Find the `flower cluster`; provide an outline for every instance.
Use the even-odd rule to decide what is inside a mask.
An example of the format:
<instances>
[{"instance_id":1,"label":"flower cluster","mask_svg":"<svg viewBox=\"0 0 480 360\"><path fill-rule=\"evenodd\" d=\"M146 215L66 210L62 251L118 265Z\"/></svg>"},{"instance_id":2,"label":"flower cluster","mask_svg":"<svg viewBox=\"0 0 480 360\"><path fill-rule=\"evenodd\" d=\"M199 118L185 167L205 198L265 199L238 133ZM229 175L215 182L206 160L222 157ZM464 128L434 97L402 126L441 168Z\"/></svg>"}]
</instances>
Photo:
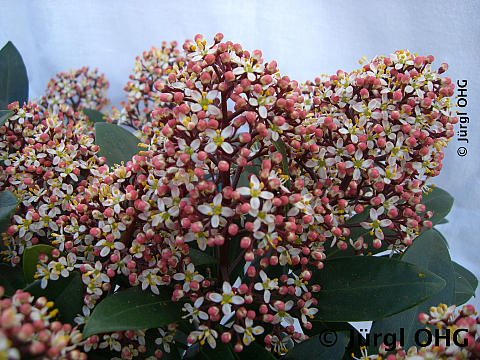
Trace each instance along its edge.
<instances>
[{"instance_id":1,"label":"flower cluster","mask_svg":"<svg viewBox=\"0 0 480 360\"><path fill-rule=\"evenodd\" d=\"M402 349L399 342L394 351L388 351L386 345L382 344L379 349L379 355L365 355L358 360L376 359L379 360L420 360L424 359L435 360L480 359L480 337L479 318L475 309L472 305L464 305L460 311L453 305L448 307L444 304L440 304L439 306L430 308L429 314L421 313L418 317L419 322L425 325L429 325L436 328L435 331L440 334L438 346L435 340L419 349L414 346L407 350Z\"/></svg>"},{"instance_id":2,"label":"flower cluster","mask_svg":"<svg viewBox=\"0 0 480 360\"><path fill-rule=\"evenodd\" d=\"M108 82L105 78L103 74L99 74L97 69L91 70L87 67L82 67L81 69L64 72L57 74L56 78L52 78L47 85L46 94L40 100L40 104L45 108L56 111L60 105L66 104L75 111L79 111L83 108L90 108L100 110L109 102L106 96L106 92L109 86Z\"/></svg>"},{"instance_id":3,"label":"flower cluster","mask_svg":"<svg viewBox=\"0 0 480 360\"><path fill-rule=\"evenodd\" d=\"M121 110L112 107L111 120L119 125L126 124L133 128L137 129L147 122L152 111L157 107L162 105L158 95L153 88L153 84L157 81L165 81L168 75L172 70L173 65L183 66L184 56L177 47L176 41L170 43L162 42L160 49L153 46L149 51L144 51L141 57L137 56L134 68L134 73L130 75L130 79L124 89L127 94L127 101L121 103Z\"/></svg>"},{"instance_id":4,"label":"flower cluster","mask_svg":"<svg viewBox=\"0 0 480 360\"><path fill-rule=\"evenodd\" d=\"M77 349L81 344L82 335L76 327L53 320L58 311L52 307L55 305L44 297L40 297L36 299L27 292L19 290L10 298L4 298L4 288L0 287L0 358L14 360L27 358L56 359L87 360L87 355Z\"/></svg>"},{"instance_id":5,"label":"flower cluster","mask_svg":"<svg viewBox=\"0 0 480 360\"><path fill-rule=\"evenodd\" d=\"M23 203L12 224L2 236L9 260L16 265L25 247L40 243L56 246L51 258L41 258L36 275L44 285L79 269L85 289L83 312L76 322L85 323L98 301L104 298L114 283L140 287L155 294L173 290L172 300L183 302L184 317L196 326L188 335L187 342L215 347L218 341L231 342L238 353L257 338L270 350L284 355L291 344L308 338L301 330L310 330L318 301L315 296L321 285L312 281L312 269L321 269L330 246L346 249L349 243L359 254L370 246L361 238L350 239L351 231L362 227L371 231L374 248L402 249L410 244L422 227L431 227L430 214L420 202L426 180L441 171L442 149L448 142L456 119L450 112L451 80L439 76L446 68L443 64L438 72L431 69L432 57L422 58L404 51L369 61L362 69L348 74L342 72L302 85L278 72L276 61L265 62L259 49L251 53L217 34L210 45L199 35L183 44L184 56L175 49L175 44L146 52L137 65L129 90L128 104L112 120L140 128L143 150L126 163L109 168L98 155L91 126L75 111L61 106L59 113L40 112L33 104L11 107L14 113L1 128L0 156L5 165L0 180L0 189L12 189ZM121 353L123 358L132 358L143 352L144 338L141 332L124 332L91 337L84 348L107 347ZM216 275L208 267L195 264L194 252L205 251L219 258ZM168 353L172 329L161 329L159 341ZM359 222L348 221L357 215L365 215Z\"/></svg>"},{"instance_id":6,"label":"flower cluster","mask_svg":"<svg viewBox=\"0 0 480 360\"><path fill-rule=\"evenodd\" d=\"M449 98L454 93L451 79L439 76L448 68L443 63L437 73L430 68L434 56L422 57L407 51L398 51L388 57L377 57L369 61L362 69L348 74L339 70L336 75L320 78L304 86L301 93L307 96L307 106L314 114L302 124L308 128L311 123L321 135L321 143L306 137L297 140L304 144L297 155L292 151L292 158L306 159L305 165L311 177L307 180L323 183L322 192L339 199L326 208L340 207L331 214L340 225L343 219L369 208L367 218L359 224L342 225L344 232L335 238L338 247L345 248L349 238L347 229L359 225L368 230L373 237L372 245L379 249L384 242L390 249L403 248L409 245L423 227L431 228L432 224L429 220L431 213L425 213L425 206L420 203L427 178L438 175L442 167L443 149L453 135L453 125L459 120L451 114ZM368 245L360 238L350 242L358 252L364 251Z\"/></svg>"}]
</instances>

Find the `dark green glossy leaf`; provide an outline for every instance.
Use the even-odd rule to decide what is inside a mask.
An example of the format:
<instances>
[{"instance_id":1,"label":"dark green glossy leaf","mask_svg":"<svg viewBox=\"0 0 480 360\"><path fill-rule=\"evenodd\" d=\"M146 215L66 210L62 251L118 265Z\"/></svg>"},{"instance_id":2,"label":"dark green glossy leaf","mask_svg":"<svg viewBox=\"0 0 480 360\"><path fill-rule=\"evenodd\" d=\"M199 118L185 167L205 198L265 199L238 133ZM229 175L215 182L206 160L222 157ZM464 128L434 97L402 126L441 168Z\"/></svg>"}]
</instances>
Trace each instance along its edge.
<instances>
[{"instance_id":1,"label":"dark green glossy leaf","mask_svg":"<svg viewBox=\"0 0 480 360\"><path fill-rule=\"evenodd\" d=\"M9 104L15 101L19 102L20 107L22 107L24 102L28 102L28 79L26 69L20 54L13 44L10 40L0 51L0 109L7 109Z\"/></svg>"},{"instance_id":2,"label":"dark green glossy leaf","mask_svg":"<svg viewBox=\"0 0 480 360\"><path fill-rule=\"evenodd\" d=\"M44 296L49 300L54 302L54 308L59 309L58 319L63 322L73 323L74 318L81 313L83 304L83 288L80 273L75 271L70 273L68 278L61 277L57 280L49 280L46 289L41 289L41 279L37 280L26 286L24 290L29 292L36 297Z\"/></svg>"},{"instance_id":3,"label":"dark green glossy leaf","mask_svg":"<svg viewBox=\"0 0 480 360\"><path fill-rule=\"evenodd\" d=\"M424 302L406 311L386 319L374 322L372 328L371 332L376 333L396 332L399 339L400 329L404 329L405 335L405 348L408 348L414 344L414 335L416 331L425 327L417 321L418 313L429 311L430 307L437 306L441 303L448 304L452 304L455 299L455 277L453 267L448 250L438 230L432 229L423 233L415 239L413 243L402 256L401 260L406 263L419 266L433 273L444 280L446 284L442 290Z\"/></svg>"},{"instance_id":4,"label":"dark green glossy leaf","mask_svg":"<svg viewBox=\"0 0 480 360\"><path fill-rule=\"evenodd\" d=\"M138 287L134 287L116 293L106 298L96 306L85 326L83 333L84 337L106 332L125 330L146 329L160 327L178 321L182 317L181 307L181 303L171 301L171 295L163 292L159 295L152 294L150 290L143 291ZM167 291L163 287L160 291Z\"/></svg>"},{"instance_id":5,"label":"dark green glossy leaf","mask_svg":"<svg viewBox=\"0 0 480 360\"><path fill-rule=\"evenodd\" d=\"M423 194L421 203L425 205L427 211L433 211L433 217L428 220L432 221L433 225L437 224L448 215L453 205L454 199L449 193L442 189L438 187L434 187L432 192L427 194Z\"/></svg>"},{"instance_id":6,"label":"dark green glossy leaf","mask_svg":"<svg viewBox=\"0 0 480 360\"><path fill-rule=\"evenodd\" d=\"M49 245L41 244L37 244L39 245L34 245L30 247L25 248L23 255L23 271L26 283L30 283L36 280L34 276L37 270L38 259L41 254L45 254L50 257L51 251L56 248Z\"/></svg>"},{"instance_id":7,"label":"dark green glossy leaf","mask_svg":"<svg viewBox=\"0 0 480 360\"><path fill-rule=\"evenodd\" d=\"M252 342L249 346L244 346L243 350L238 356L239 359L258 360L275 360L276 358L272 353L272 352L267 351L264 346L262 342L260 346L260 344L256 342Z\"/></svg>"},{"instance_id":8,"label":"dark green glossy leaf","mask_svg":"<svg viewBox=\"0 0 480 360\"><path fill-rule=\"evenodd\" d=\"M437 222L437 225L449 223L449 222L448 220L444 218L445 219L441 219L441 220Z\"/></svg>"},{"instance_id":9,"label":"dark green glossy leaf","mask_svg":"<svg viewBox=\"0 0 480 360\"><path fill-rule=\"evenodd\" d=\"M99 156L104 156L107 160L107 164L110 166L124 162L130 161L134 155L135 155L142 149L137 145L140 141L131 133L118 125L101 122L97 122L95 125L95 143L100 146Z\"/></svg>"},{"instance_id":10,"label":"dark green glossy leaf","mask_svg":"<svg viewBox=\"0 0 480 360\"><path fill-rule=\"evenodd\" d=\"M456 278L455 283L455 305L462 305L468 302L475 295L475 291L478 285L478 281L474 274L462 266L455 262L452 262Z\"/></svg>"},{"instance_id":11,"label":"dark green glossy leaf","mask_svg":"<svg viewBox=\"0 0 480 360\"><path fill-rule=\"evenodd\" d=\"M457 263L452 261L453 266L455 273L456 273L466 279L469 283L474 291L477 289L478 285L478 280L476 276L471 272L467 269L465 268L461 265Z\"/></svg>"},{"instance_id":12,"label":"dark green glossy leaf","mask_svg":"<svg viewBox=\"0 0 480 360\"><path fill-rule=\"evenodd\" d=\"M239 358L234 354L233 350L229 344L222 343L219 339L217 339L215 348L213 349L206 343L200 347L200 352L193 359L212 360L219 359L232 360L236 360Z\"/></svg>"},{"instance_id":13,"label":"dark green glossy leaf","mask_svg":"<svg viewBox=\"0 0 480 360\"><path fill-rule=\"evenodd\" d=\"M463 277L456 273L455 290L455 304L458 306L465 304L474 296L475 296L475 292L472 288L469 282Z\"/></svg>"},{"instance_id":14,"label":"dark green glossy leaf","mask_svg":"<svg viewBox=\"0 0 480 360\"><path fill-rule=\"evenodd\" d=\"M22 269L18 266L13 267L6 264L0 264L0 285L4 288L6 296L10 297L15 293L17 289L22 289L25 285Z\"/></svg>"},{"instance_id":15,"label":"dark green glossy leaf","mask_svg":"<svg viewBox=\"0 0 480 360\"><path fill-rule=\"evenodd\" d=\"M350 333L345 331L338 331L328 330L320 334L318 334L299 344L296 344L292 350L287 354L286 359L293 360L318 359L341 359L349 342L350 337Z\"/></svg>"},{"instance_id":16,"label":"dark green glossy leaf","mask_svg":"<svg viewBox=\"0 0 480 360\"><path fill-rule=\"evenodd\" d=\"M190 248L189 255L194 265L198 265L215 264L218 262L216 258L210 255L205 251L202 251L194 248Z\"/></svg>"},{"instance_id":17,"label":"dark green glossy leaf","mask_svg":"<svg viewBox=\"0 0 480 360\"><path fill-rule=\"evenodd\" d=\"M326 260L324 268L313 272L311 283L321 284L322 290L314 295L319 301L317 307L319 311L315 319L325 321L366 321L384 318L395 314L417 305L441 291L445 286L445 281L436 275L415 265L393 259L382 257L360 256Z\"/></svg>"},{"instance_id":18,"label":"dark green glossy leaf","mask_svg":"<svg viewBox=\"0 0 480 360\"><path fill-rule=\"evenodd\" d=\"M7 120L14 112L10 110L0 110L0 126L4 124Z\"/></svg>"},{"instance_id":19,"label":"dark green glossy leaf","mask_svg":"<svg viewBox=\"0 0 480 360\"><path fill-rule=\"evenodd\" d=\"M9 227L11 223L10 218L18 205L18 199L15 194L9 191L1 191L0 194L0 233L3 233Z\"/></svg>"},{"instance_id":20,"label":"dark green glossy leaf","mask_svg":"<svg viewBox=\"0 0 480 360\"><path fill-rule=\"evenodd\" d=\"M260 171L260 167L258 166L245 166L239 178L238 182L237 187L250 187L249 175L253 173L253 174L258 175Z\"/></svg>"},{"instance_id":21,"label":"dark green glossy leaf","mask_svg":"<svg viewBox=\"0 0 480 360\"><path fill-rule=\"evenodd\" d=\"M106 122L106 115L95 109L85 108L83 108L82 111L86 116L88 116L89 121L93 123L102 122Z\"/></svg>"}]
</instances>

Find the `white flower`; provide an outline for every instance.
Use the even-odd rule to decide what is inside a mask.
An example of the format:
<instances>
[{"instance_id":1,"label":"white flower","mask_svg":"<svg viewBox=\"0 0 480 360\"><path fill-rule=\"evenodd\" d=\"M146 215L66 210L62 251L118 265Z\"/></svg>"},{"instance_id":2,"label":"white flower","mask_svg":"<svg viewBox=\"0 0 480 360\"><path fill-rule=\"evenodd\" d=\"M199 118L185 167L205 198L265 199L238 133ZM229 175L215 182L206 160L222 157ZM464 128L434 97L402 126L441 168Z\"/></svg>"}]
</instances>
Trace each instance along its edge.
<instances>
[{"instance_id":1,"label":"white flower","mask_svg":"<svg viewBox=\"0 0 480 360\"><path fill-rule=\"evenodd\" d=\"M274 104L276 100L277 99L273 96L265 96L262 91L262 94L258 94L254 92L254 96L256 96L249 99L249 103L251 106L258 107L258 112L261 118L265 119L266 117L267 119L267 114L268 112L266 106L270 106ZM289 128L289 126L286 122L280 129L285 130ZM277 140L278 138L278 133L276 133L276 138L273 138L273 140Z\"/></svg>"},{"instance_id":2,"label":"white flower","mask_svg":"<svg viewBox=\"0 0 480 360\"><path fill-rule=\"evenodd\" d=\"M223 294L213 293L209 294L209 299L214 302L222 304L222 311L225 316L225 318L229 317L232 313L231 308L231 304L240 305L244 303L244 299L241 296L235 295L230 284L225 281L222 286Z\"/></svg>"},{"instance_id":3,"label":"white flower","mask_svg":"<svg viewBox=\"0 0 480 360\"><path fill-rule=\"evenodd\" d=\"M214 198L212 203L208 205L204 204L198 206L198 210L205 215L212 216L211 221L212 228L217 228L222 222L222 224L226 222L226 219L223 217L229 217L233 216L235 212L230 208L222 206L222 194L218 193Z\"/></svg>"},{"instance_id":4,"label":"white flower","mask_svg":"<svg viewBox=\"0 0 480 360\"><path fill-rule=\"evenodd\" d=\"M214 105L212 105L214 101L218 95L218 90L210 90L208 93L204 92L200 93L200 92L196 90L191 90L193 91L187 92L196 102L191 105L191 110L194 112L198 112L202 110L206 111L208 115L212 115L216 117L221 114L220 109Z\"/></svg>"},{"instance_id":5,"label":"white flower","mask_svg":"<svg viewBox=\"0 0 480 360\"><path fill-rule=\"evenodd\" d=\"M143 290L147 289L150 285L151 289L151 290L154 294L159 295L159 290L157 286L157 285L161 285L164 284L161 278L161 276L157 275L158 269L158 268L155 269L145 269L138 277L139 283L140 281L142 286L142 290Z\"/></svg>"},{"instance_id":6,"label":"white flower","mask_svg":"<svg viewBox=\"0 0 480 360\"><path fill-rule=\"evenodd\" d=\"M254 336L252 335L259 335L263 333L264 332L264 328L262 326L258 326L252 327L253 323L253 319L247 318L245 320L245 326L244 328L237 324L233 325L235 331L239 333L243 333L243 343L248 346L251 342L255 340Z\"/></svg>"},{"instance_id":7,"label":"white flower","mask_svg":"<svg viewBox=\"0 0 480 360\"><path fill-rule=\"evenodd\" d=\"M240 187L236 189L241 195L246 196L250 196L250 205L252 209L259 209L260 205L260 198L268 200L274 197L273 193L266 191L262 190L264 186L263 183L260 182L254 173L250 178L250 187Z\"/></svg>"},{"instance_id":8,"label":"white flower","mask_svg":"<svg viewBox=\"0 0 480 360\"><path fill-rule=\"evenodd\" d=\"M275 306L270 305L270 308L276 312L275 316L274 314L273 324L277 324L283 321L285 321L290 325L294 325L294 318L287 312L292 309L294 303L291 299L285 303L284 304L284 310L280 310Z\"/></svg>"},{"instance_id":9,"label":"white flower","mask_svg":"<svg viewBox=\"0 0 480 360\"><path fill-rule=\"evenodd\" d=\"M196 272L193 262L187 265L187 267L184 273L179 273L181 272L175 273L172 278L178 281L184 281L183 288L184 292L189 292L190 290L190 282L195 281L199 283L204 280L203 276L198 274L197 270Z\"/></svg>"},{"instance_id":10,"label":"white flower","mask_svg":"<svg viewBox=\"0 0 480 360\"><path fill-rule=\"evenodd\" d=\"M256 74L260 74L263 72L264 66L264 65L258 63L252 66L253 58L248 58L250 59L241 58L243 59L238 58L238 61L234 56L233 59L239 66L233 69L233 74L236 75L241 75L245 73L247 73L247 77L249 81L255 81L256 79Z\"/></svg>"},{"instance_id":11,"label":"white flower","mask_svg":"<svg viewBox=\"0 0 480 360\"><path fill-rule=\"evenodd\" d=\"M366 160L363 159L363 152L359 149L357 149L354 156L351 160L346 162L346 168L354 168L353 179L354 180L359 180L361 177L361 170L367 170L373 162L374 161L370 159Z\"/></svg>"},{"instance_id":12,"label":"white flower","mask_svg":"<svg viewBox=\"0 0 480 360\"><path fill-rule=\"evenodd\" d=\"M208 314L203 311L199 310L202 304L203 304L204 299L205 298L201 297L194 302L193 306L189 303L185 303L184 307L181 309L189 314L186 315L181 317L184 318L192 317L193 318L188 320L191 322L194 321L198 323L200 319L204 320L208 320L209 317Z\"/></svg>"},{"instance_id":13,"label":"white flower","mask_svg":"<svg viewBox=\"0 0 480 360\"><path fill-rule=\"evenodd\" d=\"M220 131L221 130L206 129L205 134L210 138L208 143L205 147L205 152L210 153L214 153L217 149L219 147L228 154L233 154L234 150L231 144L225 141L227 138L231 137L234 132L234 128L230 125Z\"/></svg>"},{"instance_id":14,"label":"white flower","mask_svg":"<svg viewBox=\"0 0 480 360\"><path fill-rule=\"evenodd\" d=\"M361 222L360 225L365 229L371 229L370 233L371 235L375 234L378 239L382 240L384 239L384 235L381 227L388 227L393 222L389 219L378 220L378 216L382 215L384 212L384 207L380 207L378 210L370 209L370 216L371 222Z\"/></svg>"},{"instance_id":15,"label":"white flower","mask_svg":"<svg viewBox=\"0 0 480 360\"><path fill-rule=\"evenodd\" d=\"M262 282L256 283L254 286L255 290L260 291L264 290L264 299L265 303L269 303L271 294L270 290L273 290L278 289L278 279L270 279L262 269L259 274L262 280Z\"/></svg>"},{"instance_id":16,"label":"white flower","mask_svg":"<svg viewBox=\"0 0 480 360\"><path fill-rule=\"evenodd\" d=\"M174 342L174 338L173 334L169 332L165 332L162 328L158 328L159 334L160 332L160 337L159 337L155 339L155 344L159 345L163 344L164 349L166 353L170 353L170 344Z\"/></svg>"},{"instance_id":17,"label":"white flower","mask_svg":"<svg viewBox=\"0 0 480 360\"><path fill-rule=\"evenodd\" d=\"M298 276L294 273L292 273L294 277L295 278L288 278L287 283L289 285L294 285L295 287L295 295L298 297L300 297L302 293L302 291L306 293L308 290L306 286L306 282L300 277Z\"/></svg>"},{"instance_id":18,"label":"white flower","mask_svg":"<svg viewBox=\"0 0 480 360\"><path fill-rule=\"evenodd\" d=\"M275 227L274 220L275 222L275 216L272 214L270 212L273 207L271 199L264 202L261 210L252 208L250 209L249 214L255 218L253 230L255 234L260 229L262 222L268 226L268 232L273 232Z\"/></svg>"},{"instance_id":19,"label":"white flower","mask_svg":"<svg viewBox=\"0 0 480 360\"><path fill-rule=\"evenodd\" d=\"M210 347L213 349L216 347L216 340L215 340L218 336L218 332L212 329L211 329L204 325L200 325L197 331L193 331L189 334L199 340L201 345L204 345L206 340Z\"/></svg>"}]
</instances>

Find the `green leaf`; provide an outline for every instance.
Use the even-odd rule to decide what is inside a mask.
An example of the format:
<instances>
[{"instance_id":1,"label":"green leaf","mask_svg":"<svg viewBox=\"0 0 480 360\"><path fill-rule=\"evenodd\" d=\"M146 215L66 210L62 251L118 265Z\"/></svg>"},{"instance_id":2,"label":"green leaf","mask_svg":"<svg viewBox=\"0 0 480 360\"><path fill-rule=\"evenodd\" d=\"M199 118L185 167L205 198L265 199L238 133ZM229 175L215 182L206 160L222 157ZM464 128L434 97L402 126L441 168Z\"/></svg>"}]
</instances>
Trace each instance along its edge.
<instances>
[{"instance_id":1,"label":"green leaf","mask_svg":"<svg viewBox=\"0 0 480 360\"><path fill-rule=\"evenodd\" d=\"M437 224L448 215L453 205L454 199L449 193L442 189L438 187L434 187L432 192L427 194L423 194L421 203L426 206L426 211L433 211L433 217L428 220L432 221L433 225Z\"/></svg>"},{"instance_id":2,"label":"green leaf","mask_svg":"<svg viewBox=\"0 0 480 360\"><path fill-rule=\"evenodd\" d=\"M54 302L54 308L59 309L58 319L63 322L73 323L76 316L81 313L83 304L83 288L80 273L74 270L67 278L61 277L57 280L49 280L46 289L41 289L41 279L37 280L26 286L24 290L27 291L36 297L44 296L49 300Z\"/></svg>"},{"instance_id":3,"label":"green leaf","mask_svg":"<svg viewBox=\"0 0 480 360\"><path fill-rule=\"evenodd\" d=\"M475 291L478 285L478 281L476 277L470 271L466 269L462 266L455 262L452 262L456 278L455 283L455 305L462 305L468 302L471 297L475 296Z\"/></svg>"},{"instance_id":4,"label":"green leaf","mask_svg":"<svg viewBox=\"0 0 480 360\"><path fill-rule=\"evenodd\" d=\"M212 360L216 359L229 360L237 360L237 355L236 357L230 345L223 343L217 339L215 349L213 349L206 343L200 347L200 352L193 359Z\"/></svg>"},{"instance_id":5,"label":"green leaf","mask_svg":"<svg viewBox=\"0 0 480 360\"><path fill-rule=\"evenodd\" d=\"M10 110L0 110L0 126L4 124L11 115L15 113L14 112Z\"/></svg>"},{"instance_id":6,"label":"green leaf","mask_svg":"<svg viewBox=\"0 0 480 360\"><path fill-rule=\"evenodd\" d=\"M237 188L240 187L250 187L249 175L252 173L258 176L260 172L260 167L258 166L245 166L243 169L238 181Z\"/></svg>"},{"instance_id":7,"label":"green leaf","mask_svg":"<svg viewBox=\"0 0 480 360\"><path fill-rule=\"evenodd\" d=\"M453 304L455 297L455 277L453 267L447 247L441 238L441 234L436 229L432 229L423 233L415 239L413 243L402 256L401 261L407 263L419 266L433 273L444 280L446 284L442 290L424 302L406 311L386 319L374 322L371 331L373 333L387 333L385 332L397 333L397 339L400 335L399 330L404 328L405 338L405 348L407 349L414 344L414 335L417 330L424 328L424 326L418 322L418 314L422 312L428 312L431 306L437 306L441 303L448 304Z\"/></svg>"},{"instance_id":8,"label":"green leaf","mask_svg":"<svg viewBox=\"0 0 480 360\"><path fill-rule=\"evenodd\" d=\"M23 270L24 276L26 283L30 283L35 281L34 276L37 270L37 265L39 261L38 259L41 254L44 254L50 257L51 253L55 248L49 245L41 244L37 244L39 245L34 245L30 247L25 248L23 255Z\"/></svg>"},{"instance_id":9,"label":"green leaf","mask_svg":"<svg viewBox=\"0 0 480 360\"><path fill-rule=\"evenodd\" d=\"M276 360L275 356L264 348L263 343L261 345L256 342L252 342L249 346L244 346L243 351L237 356L241 359L256 360Z\"/></svg>"},{"instance_id":10,"label":"green leaf","mask_svg":"<svg viewBox=\"0 0 480 360\"><path fill-rule=\"evenodd\" d=\"M197 265L215 264L218 262L216 258L206 253L206 251L202 251L194 248L190 248L189 252L189 256L194 265L199 266Z\"/></svg>"},{"instance_id":11,"label":"green leaf","mask_svg":"<svg viewBox=\"0 0 480 360\"><path fill-rule=\"evenodd\" d=\"M299 344L296 344L292 350L287 354L286 359L291 360L320 359L341 359L350 340L350 332L344 331L338 331L328 330L319 334L318 334Z\"/></svg>"},{"instance_id":12,"label":"green leaf","mask_svg":"<svg viewBox=\"0 0 480 360\"><path fill-rule=\"evenodd\" d=\"M108 123L98 122L95 125L95 143L100 146L99 156L104 156L107 160L107 164L110 166L124 162L130 161L134 155L138 154L141 149L138 145L139 141L132 133L117 125Z\"/></svg>"},{"instance_id":13,"label":"green leaf","mask_svg":"<svg viewBox=\"0 0 480 360\"><path fill-rule=\"evenodd\" d=\"M25 285L22 269L18 266L13 267L6 264L0 264L0 285L4 288L6 296L10 297L15 293L17 289L22 289Z\"/></svg>"},{"instance_id":14,"label":"green leaf","mask_svg":"<svg viewBox=\"0 0 480 360\"><path fill-rule=\"evenodd\" d=\"M9 191L1 191L0 194L0 234L7 230L11 223L10 218L14 212L18 205L18 199L15 194Z\"/></svg>"},{"instance_id":15,"label":"green leaf","mask_svg":"<svg viewBox=\"0 0 480 360\"><path fill-rule=\"evenodd\" d=\"M85 326L83 333L85 338L95 334L116 331L125 330L146 329L160 327L178 321L182 314L181 309L182 305L178 302L172 302L169 294L154 295L149 290L143 291L138 287L134 287L116 293L106 298L96 306Z\"/></svg>"},{"instance_id":16,"label":"green leaf","mask_svg":"<svg viewBox=\"0 0 480 360\"><path fill-rule=\"evenodd\" d=\"M106 122L106 115L95 109L85 108L83 108L82 111L86 116L88 116L89 121L93 123L102 122Z\"/></svg>"},{"instance_id":17,"label":"green leaf","mask_svg":"<svg viewBox=\"0 0 480 360\"><path fill-rule=\"evenodd\" d=\"M288 165L288 159L285 145L282 139L279 137L277 141L271 140L274 145L276 149L282 156L282 161L283 173L289 177L289 180L287 180L286 185L287 188L290 188L291 185L290 176Z\"/></svg>"},{"instance_id":18,"label":"green leaf","mask_svg":"<svg viewBox=\"0 0 480 360\"><path fill-rule=\"evenodd\" d=\"M313 272L311 283L322 284L322 290L314 295L318 300L318 309L317 320L337 322L342 321L364 321L380 319L401 312L422 302L441 291L445 286L445 280L434 274L415 265L397 260L382 257L360 256L358 257L349 257L326 260L324 268Z\"/></svg>"},{"instance_id":19,"label":"green leaf","mask_svg":"<svg viewBox=\"0 0 480 360\"><path fill-rule=\"evenodd\" d=\"M475 292L472 288L469 282L464 278L458 274L456 272L455 291L455 304L458 306L465 304L469 301L469 299L475 296Z\"/></svg>"},{"instance_id":20,"label":"green leaf","mask_svg":"<svg viewBox=\"0 0 480 360\"><path fill-rule=\"evenodd\" d=\"M455 272L467 280L471 286L474 291L477 289L478 285L478 280L476 276L468 270L461 265L453 261L452 260L453 267Z\"/></svg>"},{"instance_id":21,"label":"green leaf","mask_svg":"<svg viewBox=\"0 0 480 360\"><path fill-rule=\"evenodd\" d=\"M26 69L24 63L20 54L13 44L10 40L0 51L0 109L7 109L9 104L15 101L19 102L20 107L23 106L23 103L28 101L28 79Z\"/></svg>"}]
</instances>

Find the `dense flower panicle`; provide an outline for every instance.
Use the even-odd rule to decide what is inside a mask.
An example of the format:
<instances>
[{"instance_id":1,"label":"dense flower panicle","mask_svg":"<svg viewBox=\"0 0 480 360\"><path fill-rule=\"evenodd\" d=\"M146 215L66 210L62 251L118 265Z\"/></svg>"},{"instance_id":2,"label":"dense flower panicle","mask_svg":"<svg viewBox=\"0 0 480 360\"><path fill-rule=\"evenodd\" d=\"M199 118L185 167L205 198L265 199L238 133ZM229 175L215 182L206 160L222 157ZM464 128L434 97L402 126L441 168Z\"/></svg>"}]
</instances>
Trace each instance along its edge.
<instances>
[{"instance_id":1,"label":"dense flower panicle","mask_svg":"<svg viewBox=\"0 0 480 360\"><path fill-rule=\"evenodd\" d=\"M98 69L90 70L87 66L80 69L74 69L57 74L56 78L52 78L47 85L46 94L40 100L40 105L49 110L57 111L58 106L65 104L72 108L75 112L85 108L92 108L100 111L103 107L109 103L106 94L109 84L103 74L98 74Z\"/></svg>"},{"instance_id":2,"label":"dense flower panicle","mask_svg":"<svg viewBox=\"0 0 480 360\"><path fill-rule=\"evenodd\" d=\"M436 337L439 341L437 346L435 340L425 346L418 348L414 346L407 350L403 349L399 342L394 350L389 350L389 347L384 344L380 346L378 355L367 355L365 349L361 350L364 352L363 357L354 359L361 360L375 359L378 360L420 360L424 359L437 360L480 359L480 330L479 325L480 321L473 305L464 305L461 309L457 309L455 305L449 306L441 303L439 306L430 308L429 314L422 313L417 317L420 323L432 326L427 328L433 333L433 327L442 337Z\"/></svg>"},{"instance_id":3,"label":"dense flower panicle","mask_svg":"<svg viewBox=\"0 0 480 360\"><path fill-rule=\"evenodd\" d=\"M400 251L411 243L432 216L420 202L426 180L441 171L442 149L448 142L456 119L450 112L451 81L431 69L432 58L422 58L404 51L369 61L362 70L334 75L301 85L278 72L276 61L265 62L259 49L251 53L217 34L210 45L199 35L183 44L184 55L173 44L143 53L128 86L128 103L121 112L114 112L112 121L138 127L143 149L126 164L107 167L93 142L92 127L70 108L59 106L59 113L36 114L34 104L17 108L1 129L0 153L5 166L0 178L0 189L10 189L19 196L22 205L2 238L7 249L6 257L15 265L26 247L39 243L53 244L59 251L40 261L36 275L44 286L78 268L85 286L84 307L76 322L84 324L97 303L107 295L114 278L116 284L126 283L157 294L173 289L172 300L183 302L184 318L195 326L186 341L213 347L219 342L234 342L234 351L240 351L257 337L270 350L285 354L292 343L308 338L301 330L310 330L318 301L315 296L321 285L311 282L313 268L321 269L331 246L345 250L351 245L357 254L383 246ZM122 332L90 337L83 349L106 348L120 352L123 358L134 358L144 350L142 334ZM219 258L218 273L192 262L191 250L210 251ZM371 231L372 242L350 237L351 231L362 227ZM173 343L170 333L162 329L159 344ZM234 247L242 249L235 259L228 256ZM356 215L363 216L358 222L348 221Z\"/></svg>"},{"instance_id":4,"label":"dense flower panicle","mask_svg":"<svg viewBox=\"0 0 480 360\"><path fill-rule=\"evenodd\" d=\"M0 358L12 360L28 358L85 360L87 359L87 355L79 350L82 340L82 335L76 327L53 320L58 311L53 308L53 302L48 302L44 296L36 299L27 292L19 290L10 298L4 297L4 289L0 286Z\"/></svg>"},{"instance_id":5,"label":"dense flower panicle","mask_svg":"<svg viewBox=\"0 0 480 360\"><path fill-rule=\"evenodd\" d=\"M138 130L149 121L151 112L157 107L162 105L159 95L153 88L153 84L158 81L166 81L169 73L171 72L174 65L183 66L185 60L184 55L177 47L177 42L174 41L169 43L163 41L160 48L153 47L148 51L144 51L142 56L137 56L133 73L124 89L127 94L127 101L121 103L121 108L119 109L112 107L111 120L120 125L125 124Z\"/></svg>"}]
</instances>

